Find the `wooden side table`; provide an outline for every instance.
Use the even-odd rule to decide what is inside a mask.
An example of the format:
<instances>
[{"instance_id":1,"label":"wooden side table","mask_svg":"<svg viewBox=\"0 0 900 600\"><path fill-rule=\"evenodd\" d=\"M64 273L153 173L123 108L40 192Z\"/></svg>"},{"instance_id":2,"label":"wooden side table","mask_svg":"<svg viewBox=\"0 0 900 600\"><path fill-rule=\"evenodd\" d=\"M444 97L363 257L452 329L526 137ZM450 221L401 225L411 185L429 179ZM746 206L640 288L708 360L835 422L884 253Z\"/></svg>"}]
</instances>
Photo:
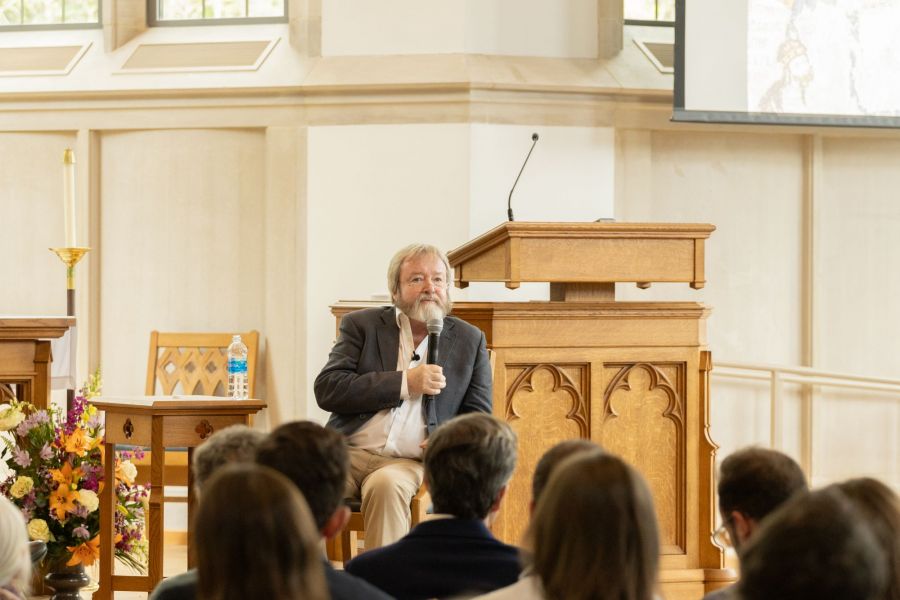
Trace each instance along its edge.
<instances>
[{"instance_id":1,"label":"wooden side table","mask_svg":"<svg viewBox=\"0 0 900 600\"><path fill-rule=\"evenodd\" d=\"M188 447L189 461L194 449L215 432L234 424L250 424L251 416L267 406L260 400L237 401L229 399L204 400L162 399L155 397L117 399L101 397L91 400L92 404L105 413L104 478L105 485L100 495L100 563L101 567L99 587L93 596L94 600L112 600L114 591L152 591L162 578L163 568L164 487L163 480L165 449L169 447ZM149 446L151 451L149 510L148 521L149 541L148 574L143 576L114 575L115 444ZM191 513L194 505L193 478L189 474L188 515L189 538L188 555L188 567L194 567L190 544Z\"/></svg>"}]
</instances>

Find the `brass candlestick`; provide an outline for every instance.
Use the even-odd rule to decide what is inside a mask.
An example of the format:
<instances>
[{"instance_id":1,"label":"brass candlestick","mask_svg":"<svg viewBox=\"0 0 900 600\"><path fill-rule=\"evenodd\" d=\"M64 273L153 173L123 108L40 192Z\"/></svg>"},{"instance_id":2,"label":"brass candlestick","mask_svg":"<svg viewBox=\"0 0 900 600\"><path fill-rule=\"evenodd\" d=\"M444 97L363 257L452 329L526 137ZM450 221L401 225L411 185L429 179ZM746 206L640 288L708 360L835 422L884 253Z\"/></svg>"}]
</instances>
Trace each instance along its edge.
<instances>
[{"instance_id":1,"label":"brass candlestick","mask_svg":"<svg viewBox=\"0 0 900 600\"><path fill-rule=\"evenodd\" d=\"M50 248L50 250L58 256L67 267L66 282L67 280L67 316L75 317L75 281L74 274L75 266L90 249L87 247L65 247L63 248ZM67 389L67 411L72 409L75 389Z\"/></svg>"},{"instance_id":2,"label":"brass candlestick","mask_svg":"<svg viewBox=\"0 0 900 600\"><path fill-rule=\"evenodd\" d=\"M50 248L51 251L54 252L67 267L67 290L74 290L74 267L91 248L85 247L72 247L68 248ZM70 313L66 316L74 316L74 313Z\"/></svg>"}]
</instances>

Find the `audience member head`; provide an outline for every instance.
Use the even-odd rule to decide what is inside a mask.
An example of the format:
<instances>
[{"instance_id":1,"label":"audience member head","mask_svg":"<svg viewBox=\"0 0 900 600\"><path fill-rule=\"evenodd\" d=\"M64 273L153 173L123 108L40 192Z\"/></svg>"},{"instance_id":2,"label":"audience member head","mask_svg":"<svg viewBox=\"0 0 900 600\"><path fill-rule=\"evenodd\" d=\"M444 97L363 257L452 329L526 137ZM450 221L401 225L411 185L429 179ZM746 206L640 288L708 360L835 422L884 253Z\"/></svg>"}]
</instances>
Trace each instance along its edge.
<instances>
[{"instance_id":1,"label":"audience member head","mask_svg":"<svg viewBox=\"0 0 900 600\"><path fill-rule=\"evenodd\" d=\"M578 452L598 450L599 446L593 442L583 439L572 439L559 442L542 455L535 468L532 480L532 491L531 510L533 510L543 491L550 476L555 468L568 457Z\"/></svg>"},{"instance_id":2,"label":"audience member head","mask_svg":"<svg viewBox=\"0 0 900 600\"><path fill-rule=\"evenodd\" d=\"M29 540L24 519L20 510L4 496L0 496L0 588L5 588L23 596L29 589L31 573L31 564L29 546Z\"/></svg>"},{"instance_id":3,"label":"audience member head","mask_svg":"<svg viewBox=\"0 0 900 600\"><path fill-rule=\"evenodd\" d=\"M344 436L338 432L309 421L297 421L282 425L271 432L257 450L257 462L281 473L293 482L304 496L311 510L316 526L327 539L341 532L349 517L349 510L343 503L347 473L349 469L349 456Z\"/></svg>"},{"instance_id":4,"label":"audience member head","mask_svg":"<svg viewBox=\"0 0 900 600\"><path fill-rule=\"evenodd\" d=\"M451 272L449 262L445 253L433 245L425 244L411 244L399 250L392 258L389 264L387 275L388 286L394 305L412 319L424 322L431 318L447 316L452 310L449 281ZM409 279L416 274L423 275L426 271L430 272L432 287L428 287L424 280L422 286L417 286ZM434 300L439 306L440 311L435 311L434 303L421 304L424 299ZM443 281L438 286L432 277L442 277Z\"/></svg>"},{"instance_id":5,"label":"audience member head","mask_svg":"<svg viewBox=\"0 0 900 600\"><path fill-rule=\"evenodd\" d=\"M424 457L424 477L432 499L435 512L450 514L460 518L473 519L483 519L498 509L516 463L516 436L509 425L487 414L471 413L453 418L442 425L430 436Z\"/></svg>"},{"instance_id":6,"label":"audience member head","mask_svg":"<svg viewBox=\"0 0 900 600\"><path fill-rule=\"evenodd\" d=\"M658 565L659 545L656 518L650 492L642 477L622 460L597 448L593 451L576 452L555 468L536 505L526 538L532 551L533 570L540 578L547 598L574 600L613 598L620 600L651 600L654 596Z\"/></svg>"},{"instance_id":7,"label":"audience member head","mask_svg":"<svg viewBox=\"0 0 900 600\"><path fill-rule=\"evenodd\" d=\"M830 599L853 600L876 600L883 592L886 580L885 557L870 528L846 496L834 486L806 494L798 494L769 516L746 546L741 559L741 576L738 586L738 595L743 600L817 600Z\"/></svg>"},{"instance_id":8,"label":"audience member head","mask_svg":"<svg viewBox=\"0 0 900 600\"><path fill-rule=\"evenodd\" d=\"M264 433L252 429L244 425L233 425L216 432L203 444L196 448L193 455L192 464L195 491L201 492L206 482L220 467L232 463L245 463L254 461L257 447L265 437Z\"/></svg>"},{"instance_id":9,"label":"audience member head","mask_svg":"<svg viewBox=\"0 0 900 600\"><path fill-rule=\"evenodd\" d=\"M859 478L847 481L836 486L847 496L870 526L886 556L888 572L887 592L881 597L885 600L900 600L900 499L896 493L885 484L873 478Z\"/></svg>"},{"instance_id":10,"label":"audience member head","mask_svg":"<svg viewBox=\"0 0 900 600\"><path fill-rule=\"evenodd\" d=\"M320 600L328 597L319 545L320 538L307 505L297 488L284 476L269 468L249 463L239 463L222 467L208 481L204 490L204 498L197 511L193 543L197 550L198 568L198 597L208 600L244 600L248 598L263 598L275 600Z\"/></svg>"},{"instance_id":11,"label":"audience member head","mask_svg":"<svg viewBox=\"0 0 900 600\"><path fill-rule=\"evenodd\" d=\"M800 467L792 458L778 451L755 447L738 450L725 458L720 467L718 483L719 507L722 520L738 553L747 539L753 535L761 520L799 491L809 490L806 479Z\"/></svg>"}]
</instances>

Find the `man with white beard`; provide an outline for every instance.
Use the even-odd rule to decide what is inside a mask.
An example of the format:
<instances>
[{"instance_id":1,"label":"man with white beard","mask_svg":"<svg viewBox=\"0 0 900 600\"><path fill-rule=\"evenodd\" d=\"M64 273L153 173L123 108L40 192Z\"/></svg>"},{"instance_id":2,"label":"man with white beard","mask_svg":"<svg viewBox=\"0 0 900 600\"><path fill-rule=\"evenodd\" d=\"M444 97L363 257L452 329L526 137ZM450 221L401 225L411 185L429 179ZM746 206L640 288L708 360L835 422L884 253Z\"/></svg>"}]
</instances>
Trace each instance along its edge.
<instances>
[{"instance_id":1,"label":"man with white beard","mask_svg":"<svg viewBox=\"0 0 900 600\"><path fill-rule=\"evenodd\" d=\"M410 529L410 501L423 481L422 452L429 434L441 424L459 414L474 412L492 412L492 379L484 334L477 328L448 314L453 307L448 294L450 270L446 255L434 246L415 243L396 252L388 267L388 285L394 306L359 310L348 314L341 319L339 335L325 366L316 379L314 389L318 406L332 413L327 424L347 435L351 462L347 485L347 497L361 499L367 550L400 540ZM442 323L438 352L438 364L427 364L428 338L427 322Z\"/></svg>"}]
</instances>

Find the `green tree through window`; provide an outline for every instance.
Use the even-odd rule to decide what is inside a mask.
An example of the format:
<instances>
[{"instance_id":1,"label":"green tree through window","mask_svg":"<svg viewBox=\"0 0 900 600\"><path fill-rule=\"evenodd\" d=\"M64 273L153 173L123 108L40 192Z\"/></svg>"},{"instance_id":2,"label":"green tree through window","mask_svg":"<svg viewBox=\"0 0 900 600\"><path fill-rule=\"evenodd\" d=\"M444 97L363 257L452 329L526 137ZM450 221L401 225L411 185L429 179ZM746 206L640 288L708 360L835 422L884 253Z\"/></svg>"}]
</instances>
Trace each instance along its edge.
<instances>
[{"instance_id":1,"label":"green tree through window","mask_svg":"<svg viewBox=\"0 0 900 600\"><path fill-rule=\"evenodd\" d=\"M204 21L228 19L278 21L283 20L286 15L285 0L151 0L155 6L155 24L166 24L166 22Z\"/></svg>"},{"instance_id":2,"label":"green tree through window","mask_svg":"<svg viewBox=\"0 0 900 600\"><path fill-rule=\"evenodd\" d=\"M0 28L7 27L22 27L33 28L72 25L99 25L99 0L0 0Z\"/></svg>"},{"instance_id":3,"label":"green tree through window","mask_svg":"<svg viewBox=\"0 0 900 600\"><path fill-rule=\"evenodd\" d=\"M624 18L626 22L631 21L646 22L673 23L675 19L675 0L624 0Z\"/></svg>"}]
</instances>

